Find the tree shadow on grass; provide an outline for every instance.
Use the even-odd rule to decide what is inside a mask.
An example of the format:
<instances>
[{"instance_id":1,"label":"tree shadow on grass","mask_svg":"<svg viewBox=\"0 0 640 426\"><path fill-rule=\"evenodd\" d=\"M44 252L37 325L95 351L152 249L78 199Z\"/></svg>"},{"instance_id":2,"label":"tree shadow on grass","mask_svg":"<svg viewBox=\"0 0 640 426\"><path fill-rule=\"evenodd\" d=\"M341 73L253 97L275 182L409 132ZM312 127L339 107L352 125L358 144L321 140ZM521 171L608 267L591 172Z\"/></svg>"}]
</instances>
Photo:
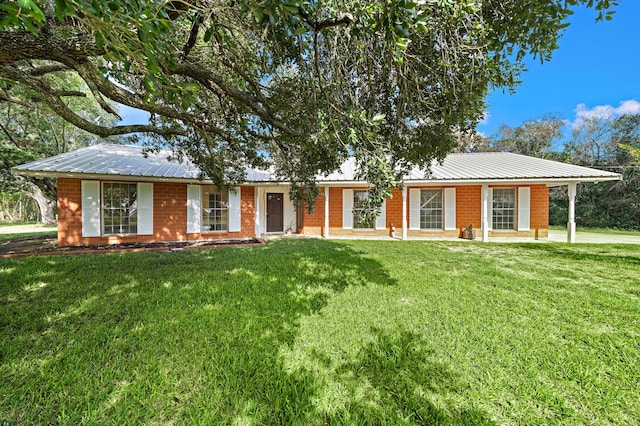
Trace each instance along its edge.
<instances>
[{"instance_id":1,"label":"tree shadow on grass","mask_svg":"<svg viewBox=\"0 0 640 426\"><path fill-rule=\"evenodd\" d=\"M435 358L434 351L429 349L430 344L419 335L405 330L391 332L373 328L372 333L374 338L367 346L362 348L356 358L340 367L335 373L345 380L354 382L360 394L365 394L365 398L356 398L347 406L330 415L330 422L365 424L495 424L486 414L479 410L448 406L447 398L461 392L464 384L459 375L448 366Z\"/></svg>"},{"instance_id":2,"label":"tree shadow on grass","mask_svg":"<svg viewBox=\"0 0 640 426\"><path fill-rule=\"evenodd\" d=\"M538 253L538 254L565 258L573 261L596 262L601 262L618 263L625 266L632 265L636 266L640 265L640 251L636 250L634 245L624 244L609 245L599 244L575 244L553 243L546 244L534 243L522 243L513 246L522 248L530 253ZM626 254L622 256L621 252Z\"/></svg>"},{"instance_id":3,"label":"tree shadow on grass","mask_svg":"<svg viewBox=\"0 0 640 426\"><path fill-rule=\"evenodd\" d=\"M298 333L300 317L322 310L333 296L352 286L386 286L395 284L381 264L356 252L346 244L322 240L280 241L264 247L173 253L134 253L113 255L25 258L0 262L0 296L4 305L0 318L0 386L5 392L0 401L0 420L19 423L168 422L236 423L261 424L320 423L312 401L320 383L317 377L303 368L291 374L284 366L279 352L282 345L292 345Z\"/></svg>"}]
</instances>

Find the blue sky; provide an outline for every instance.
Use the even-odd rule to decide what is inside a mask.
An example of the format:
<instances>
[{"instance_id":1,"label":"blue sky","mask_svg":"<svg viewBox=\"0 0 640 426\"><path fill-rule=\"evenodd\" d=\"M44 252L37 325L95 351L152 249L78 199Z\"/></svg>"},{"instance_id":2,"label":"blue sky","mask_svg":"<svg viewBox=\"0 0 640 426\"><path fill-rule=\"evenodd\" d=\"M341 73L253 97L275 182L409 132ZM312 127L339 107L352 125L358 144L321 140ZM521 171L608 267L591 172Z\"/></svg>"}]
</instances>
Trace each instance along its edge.
<instances>
[{"instance_id":1,"label":"blue sky","mask_svg":"<svg viewBox=\"0 0 640 426\"><path fill-rule=\"evenodd\" d=\"M592 9L580 8L569 20L571 24L559 42L559 48L553 54L551 61L541 64L539 60L529 59L527 63L528 71L522 74L522 83L513 94L494 91L488 98L487 118L477 127L480 133L489 136L495 133L503 123L514 128L527 120L538 118L547 113L558 113L569 121L564 132L570 136L571 126L580 116L603 112L615 115L622 112L640 113L640 0L621 0L612 21L595 22L596 12ZM124 118L122 124L143 123L148 122L148 113L121 106L121 112Z\"/></svg>"},{"instance_id":2,"label":"blue sky","mask_svg":"<svg viewBox=\"0 0 640 426\"><path fill-rule=\"evenodd\" d=\"M522 74L522 83L513 95L496 90L488 97L488 115L478 127L478 131L487 136L494 134L502 124L514 127L548 113L558 113L568 120L565 133L570 134L572 124L581 116L600 113L618 115L623 112L630 113L640 113L640 0L622 0L612 20L595 22L596 12L591 9L580 8L569 20L570 24L558 44L559 48L554 53L551 61L542 64L537 60L529 59L527 63L528 71Z\"/></svg>"}]
</instances>

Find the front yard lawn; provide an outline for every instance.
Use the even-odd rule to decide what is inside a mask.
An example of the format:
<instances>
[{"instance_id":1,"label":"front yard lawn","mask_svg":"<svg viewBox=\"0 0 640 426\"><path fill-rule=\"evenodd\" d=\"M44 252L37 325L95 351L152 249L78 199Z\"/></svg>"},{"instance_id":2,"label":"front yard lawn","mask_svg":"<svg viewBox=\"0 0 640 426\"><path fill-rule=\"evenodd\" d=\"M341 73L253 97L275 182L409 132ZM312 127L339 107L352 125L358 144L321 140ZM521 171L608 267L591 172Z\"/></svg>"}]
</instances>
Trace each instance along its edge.
<instances>
[{"instance_id":1,"label":"front yard lawn","mask_svg":"<svg viewBox=\"0 0 640 426\"><path fill-rule=\"evenodd\" d=\"M265 424L632 424L640 422L640 250L635 246L370 241L282 240L260 247L188 251L0 259L0 423L19 424L146 423Z\"/></svg>"}]
</instances>

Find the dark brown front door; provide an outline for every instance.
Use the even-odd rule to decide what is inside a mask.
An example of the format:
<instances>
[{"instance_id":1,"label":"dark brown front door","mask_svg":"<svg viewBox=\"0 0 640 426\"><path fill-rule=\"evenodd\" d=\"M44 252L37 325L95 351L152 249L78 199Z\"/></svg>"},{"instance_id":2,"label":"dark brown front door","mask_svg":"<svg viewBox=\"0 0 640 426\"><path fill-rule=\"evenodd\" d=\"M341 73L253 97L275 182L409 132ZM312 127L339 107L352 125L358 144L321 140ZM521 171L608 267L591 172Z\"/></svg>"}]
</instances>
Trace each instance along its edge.
<instances>
[{"instance_id":1,"label":"dark brown front door","mask_svg":"<svg viewBox=\"0 0 640 426\"><path fill-rule=\"evenodd\" d=\"M267 210L266 208L267 216L267 232L283 232L283 193L267 193Z\"/></svg>"}]
</instances>

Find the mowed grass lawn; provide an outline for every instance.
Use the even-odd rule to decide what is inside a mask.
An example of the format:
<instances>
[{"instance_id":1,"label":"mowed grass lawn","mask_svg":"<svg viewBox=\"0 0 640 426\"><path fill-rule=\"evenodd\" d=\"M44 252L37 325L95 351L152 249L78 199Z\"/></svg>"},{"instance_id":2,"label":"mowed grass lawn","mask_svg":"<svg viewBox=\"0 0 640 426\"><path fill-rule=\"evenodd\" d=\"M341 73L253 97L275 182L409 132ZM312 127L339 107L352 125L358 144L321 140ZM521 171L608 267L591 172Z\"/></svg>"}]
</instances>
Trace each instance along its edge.
<instances>
[{"instance_id":1,"label":"mowed grass lawn","mask_svg":"<svg viewBox=\"0 0 640 426\"><path fill-rule=\"evenodd\" d=\"M179 252L37 257L0 261L0 424L40 424L169 424L632 424L640 422L640 248L633 246L366 241L278 240L266 246Z\"/></svg>"}]
</instances>

